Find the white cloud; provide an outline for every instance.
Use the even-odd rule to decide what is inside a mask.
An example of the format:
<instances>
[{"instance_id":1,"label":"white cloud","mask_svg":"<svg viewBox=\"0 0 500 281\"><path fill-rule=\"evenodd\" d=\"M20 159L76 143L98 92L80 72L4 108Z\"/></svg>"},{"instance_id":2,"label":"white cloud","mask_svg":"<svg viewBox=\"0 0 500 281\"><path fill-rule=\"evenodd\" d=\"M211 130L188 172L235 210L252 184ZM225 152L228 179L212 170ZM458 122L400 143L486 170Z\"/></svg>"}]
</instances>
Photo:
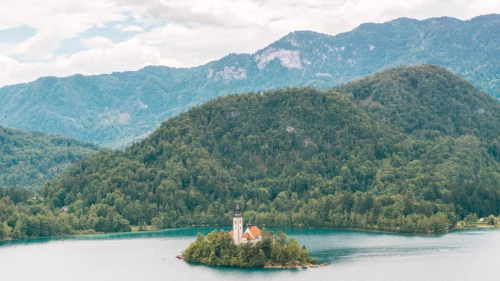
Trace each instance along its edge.
<instances>
[{"instance_id":1,"label":"white cloud","mask_svg":"<svg viewBox=\"0 0 500 281\"><path fill-rule=\"evenodd\" d=\"M2 5L0 12L0 26L8 26L12 27L21 26L28 26L37 30L36 34L8 51L7 54L21 54L27 60L50 60L53 56L53 51L59 47L59 43L63 40L75 37L93 27L111 21L125 20L126 16L116 8L113 1L104 0L68 1L64 0L19 0L15 1L10 1L8 5Z\"/></svg>"},{"instance_id":2,"label":"white cloud","mask_svg":"<svg viewBox=\"0 0 500 281\"><path fill-rule=\"evenodd\" d=\"M0 29L25 26L37 30L35 35L16 45L0 44L0 85L33 80L41 76L51 75L64 76L76 73L93 74L136 69L149 64L164 64L181 67L195 66L221 57L231 52L242 53L254 52L294 30L311 30L332 34L347 31L365 22L382 22L401 17L408 17L420 19L439 16L450 16L465 19L488 13L500 13L500 1L482 0L298 0L211 0L94 0L78 1L56 0L16 0L0 8ZM105 28L110 34L79 39L87 49L70 55L58 56L53 53L63 40L81 37L93 27ZM112 33L129 32L134 31L135 35L120 43L112 43ZM24 60L13 60L20 57Z\"/></svg>"},{"instance_id":3,"label":"white cloud","mask_svg":"<svg viewBox=\"0 0 500 281\"><path fill-rule=\"evenodd\" d=\"M140 26L136 25L135 25L118 24L113 27L121 31L128 32L143 32L144 30L144 28Z\"/></svg>"},{"instance_id":4,"label":"white cloud","mask_svg":"<svg viewBox=\"0 0 500 281\"><path fill-rule=\"evenodd\" d=\"M106 37L96 36L94 37L88 38L84 38L80 39L80 42L87 48L112 48L114 44L114 42L110 39Z\"/></svg>"},{"instance_id":5,"label":"white cloud","mask_svg":"<svg viewBox=\"0 0 500 281\"><path fill-rule=\"evenodd\" d=\"M183 67L196 66L221 57L231 52L246 53L254 52L282 36L286 35L287 32L270 30L263 32L248 27L240 28L221 28L214 26L202 26L195 28L190 28L177 24L168 24L168 25L156 28L151 31L136 36L135 38L145 44L156 45L159 49L163 57L170 59L175 64L170 66Z\"/></svg>"},{"instance_id":6,"label":"white cloud","mask_svg":"<svg viewBox=\"0 0 500 281\"><path fill-rule=\"evenodd\" d=\"M9 84L33 80L40 76L41 72L45 76L66 76L80 73L84 74L111 73L115 71L137 70L148 65L158 65L163 63L162 59L157 49L141 44L136 40L131 40L126 42L115 44L110 47L96 47L69 56L65 55L55 57L54 59L46 62L24 63L20 63L5 56L0 55L0 81L9 81Z\"/></svg>"}]
</instances>

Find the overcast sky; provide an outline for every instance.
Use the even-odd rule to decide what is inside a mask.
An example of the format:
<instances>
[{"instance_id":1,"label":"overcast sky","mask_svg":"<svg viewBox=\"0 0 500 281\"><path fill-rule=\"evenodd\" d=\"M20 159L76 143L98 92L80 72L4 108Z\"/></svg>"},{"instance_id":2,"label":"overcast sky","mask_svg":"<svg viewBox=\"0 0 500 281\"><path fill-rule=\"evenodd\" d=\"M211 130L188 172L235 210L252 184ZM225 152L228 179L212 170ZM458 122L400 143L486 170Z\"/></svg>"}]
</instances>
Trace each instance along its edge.
<instances>
[{"instance_id":1,"label":"overcast sky","mask_svg":"<svg viewBox=\"0 0 500 281\"><path fill-rule=\"evenodd\" d=\"M43 76L66 76L78 73L87 74L110 73L114 71L136 70L148 65L163 65L179 67L197 66L220 58L229 53L253 53L292 31L299 30L311 30L334 35L352 29L365 22L383 22L400 17L408 17L420 19L441 16L450 16L462 19L469 19L482 14L500 13L500 1L495 0L269 0L48 0L2 0L0 11L0 85L31 81Z\"/></svg>"}]
</instances>

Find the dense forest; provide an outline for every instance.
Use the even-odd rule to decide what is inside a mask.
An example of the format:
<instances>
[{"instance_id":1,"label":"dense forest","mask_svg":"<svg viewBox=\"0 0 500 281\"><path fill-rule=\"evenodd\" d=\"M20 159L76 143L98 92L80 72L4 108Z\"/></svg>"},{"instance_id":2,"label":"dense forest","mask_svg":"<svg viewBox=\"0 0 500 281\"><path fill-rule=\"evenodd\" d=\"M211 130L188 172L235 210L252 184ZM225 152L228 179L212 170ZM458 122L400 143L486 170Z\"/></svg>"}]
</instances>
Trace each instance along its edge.
<instances>
[{"instance_id":1,"label":"dense forest","mask_svg":"<svg viewBox=\"0 0 500 281\"><path fill-rule=\"evenodd\" d=\"M323 227L352 228L415 233L442 233L470 214L481 217L500 214L500 104L456 75L438 66L424 65L391 69L328 91L320 91L310 88L295 88L222 97L167 120L149 137L123 151L104 151L80 161L67 172L42 186L32 199L18 203L11 197L0 200L0 219L4 224L4 236L18 238L52 233L107 232L129 230L131 225L152 225L158 229L199 225L228 225L231 221L233 207L236 201L242 203L244 219L265 227ZM36 227L47 226L47 231L29 232L31 221Z\"/></svg>"},{"instance_id":2,"label":"dense forest","mask_svg":"<svg viewBox=\"0 0 500 281\"><path fill-rule=\"evenodd\" d=\"M285 233L281 232L274 234L270 232L264 232L262 240L254 244L248 243L242 243L237 246L233 243L233 239L227 232L214 230L206 236L199 233L196 241L191 244L183 253L183 257L186 262L202 264L211 266L228 267L255 268L263 267L267 265L272 266L278 265L283 266L294 266L314 263L318 262L308 257L308 252L304 245L302 248L294 238L288 239Z\"/></svg>"},{"instance_id":3,"label":"dense forest","mask_svg":"<svg viewBox=\"0 0 500 281\"><path fill-rule=\"evenodd\" d=\"M78 75L62 78L44 77L29 83L0 87L0 125L15 129L42 131L66 136L112 148L123 148L146 137L168 118L223 95L271 90L289 87L310 86L324 90L396 66L422 64L436 64L451 70L495 98L500 98L500 15L491 14L466 20L444 17L421 20L401 18L378 24L366 23L350 31L333 36L309 31L293 32L252 54L230 54L218 60L197 67L185 68L176 68L161 66L148 66L141 70L90 76Z\"/></svg>"},{"instance_id":4,"label":"dense forest","mask_svg":"<svg viewBox=\"0 0 500 281\"><path fill-rule=\"evenodd\" d=\"M77 161L98 151L98 147L93 144L87 143L64 137L37 132L22 131L4 128L0 126L0 187L14 186L17 187L38 187L56 175L67 170L73 164Z\"/></svg>"}]
</instances>

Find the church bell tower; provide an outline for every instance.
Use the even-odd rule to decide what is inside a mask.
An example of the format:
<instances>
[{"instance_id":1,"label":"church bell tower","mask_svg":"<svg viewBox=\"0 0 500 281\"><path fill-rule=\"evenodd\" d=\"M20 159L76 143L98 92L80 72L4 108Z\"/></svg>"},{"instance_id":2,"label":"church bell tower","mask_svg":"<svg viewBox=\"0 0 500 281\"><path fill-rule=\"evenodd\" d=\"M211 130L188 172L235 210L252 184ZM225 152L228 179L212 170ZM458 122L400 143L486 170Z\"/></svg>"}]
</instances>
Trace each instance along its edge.
<instances>
[{"instance_id":1,"label":"church bell tower","mask_svg":"<svg viewBox=\"0 0 500 281\"><path fill-rule=\"evenodd\" d=\"M238 204L237 203L235 210L233 220L233 240L235 245L239 245L241 243L243 234L243 219L240 212L240 208Z\"/></svg>"}]
</instances>

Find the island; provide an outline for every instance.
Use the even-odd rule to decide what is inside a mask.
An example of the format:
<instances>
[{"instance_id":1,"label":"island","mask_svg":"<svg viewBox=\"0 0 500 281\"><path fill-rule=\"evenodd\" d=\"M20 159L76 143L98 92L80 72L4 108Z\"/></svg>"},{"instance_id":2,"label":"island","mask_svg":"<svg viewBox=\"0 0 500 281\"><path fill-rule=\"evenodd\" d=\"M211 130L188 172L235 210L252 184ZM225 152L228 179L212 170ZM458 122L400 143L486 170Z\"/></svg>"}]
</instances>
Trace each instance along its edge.
<instances>
[{"instance_id":1,"label":"island","mask_svg":"<svg viewBox=\"0 0 500 281\"><path fill-rule=\"evenodd\" d=\"M265 230L261 231L258 227L248 224L245 232L243 232L243 219L240 214L240 208L236 206L235 214L233 220L233 229L229 232L214 230L206 236L200 233L195 241L182 253L182 257L186 262L206 265L210 266L252 268L292 268L314 266L318 263L317 259L308 258L308 252L305 246L300 246L296 239L292 238L288 239L287 235L281 231L276 234Z\"/></svg>"}]
</instances>

